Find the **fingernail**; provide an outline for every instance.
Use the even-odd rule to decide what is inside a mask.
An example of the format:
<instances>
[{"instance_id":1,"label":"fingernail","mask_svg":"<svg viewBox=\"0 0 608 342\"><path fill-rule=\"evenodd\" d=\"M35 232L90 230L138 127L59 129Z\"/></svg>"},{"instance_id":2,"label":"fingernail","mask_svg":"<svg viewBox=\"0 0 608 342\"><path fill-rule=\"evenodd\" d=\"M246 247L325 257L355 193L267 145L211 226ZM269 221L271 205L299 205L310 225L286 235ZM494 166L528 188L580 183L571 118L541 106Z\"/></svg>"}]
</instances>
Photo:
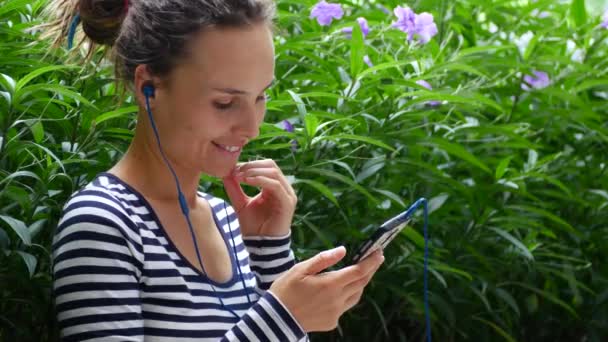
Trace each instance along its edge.
<instances>
[{"instance_id":1,"label":"fingernail","mask_svg":"<svg viewBox=\"0 0 608 342\"><path fill-rule=\"evenodd\" d=\"M341 249L342 250L346 248L343 246L339 246L337 247L332 249L328 251L332 256L337 254L340 253Z\"/></svg>"}]
</instances>

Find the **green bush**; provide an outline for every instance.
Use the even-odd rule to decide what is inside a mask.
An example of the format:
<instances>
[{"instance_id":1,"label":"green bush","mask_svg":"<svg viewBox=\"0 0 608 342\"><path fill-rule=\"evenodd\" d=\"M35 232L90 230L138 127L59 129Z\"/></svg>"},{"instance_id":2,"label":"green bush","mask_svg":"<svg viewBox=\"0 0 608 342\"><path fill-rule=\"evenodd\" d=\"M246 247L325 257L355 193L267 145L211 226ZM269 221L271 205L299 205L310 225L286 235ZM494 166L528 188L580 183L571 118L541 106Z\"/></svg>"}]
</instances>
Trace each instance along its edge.
<instances>
[{"instance_id":1,"label":"green bush","mask_svg":"<svg viewBox=\"0 0 608 342\"><path fill-rule=\"evenodd\" d=\"M241 159L274 158L292 181L300 200L293 227L297 256L302 259L335 245L354 246L377 223L399 212L420 197L429 198L430 285L433 337L439 341L602 341L608 334L608 255L608 29L601 27L602 2L540 0L536 1L433 0L408 3L416 13L432 12L439 32L426 44L406 42L407 34L391 26L396 19L391 9L405 4L397 1L340 1L345 16L324 27L309 16L316 1L280 0L276 38L277 74L261 136L250 145ZM49 51L49 43L36 41L39 32L24 31L39 22L44 0L0 0L0 273L0 341L49 341L58 339L51 296L50 243L63 204L71 193L116 162L131 140L137 109L129 97L119 106L111 66L101 59L102 50L83 68L78 60L67 63L65 50ZM422 215L386 249L386 262L373 280L360 304L342 318L338 331L313 335L313 340L420 341L424 339ZM200 180L203 190L225 197L220 181L205 176ZM525 86L536 70L548 74L548 81ZM371 31L364 38L356 18L366 17ZM290 120L294 132L284 131L283 120ZM433 88L426 89L419 80L426 80ZM353 27L352 38L342 30Z\"/></svg>"}]
</instances>

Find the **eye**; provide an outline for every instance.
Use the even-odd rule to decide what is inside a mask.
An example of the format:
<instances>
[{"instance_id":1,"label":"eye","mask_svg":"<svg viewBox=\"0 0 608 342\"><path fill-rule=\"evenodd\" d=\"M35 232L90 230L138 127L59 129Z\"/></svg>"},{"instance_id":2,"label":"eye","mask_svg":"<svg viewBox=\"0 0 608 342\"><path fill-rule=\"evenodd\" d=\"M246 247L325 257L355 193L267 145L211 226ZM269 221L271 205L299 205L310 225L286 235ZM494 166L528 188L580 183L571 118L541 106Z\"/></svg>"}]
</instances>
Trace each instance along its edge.
<instances>
[{"instance_id":1,"label":"eye","mask_svg":"<svg viewBox=\"0 0 608 342\"><path fill-rule=\"evenodd\" d=\"M220 110L225 110L230 109L233 103L232 101L228 102L215 102L213 103L214 107Z\"/></svg>"},{"instance_id":2,"label":"eye","mask_svg":"<svg viewBox=\"0 0 608 342\"><path fill-rule=\"evenodd\" d=\"M258 103L260 101L265 101L265 102L270 100L270 96L268 94L264 94L260 96L257 99Z\"/></svg>"}]
</instances>

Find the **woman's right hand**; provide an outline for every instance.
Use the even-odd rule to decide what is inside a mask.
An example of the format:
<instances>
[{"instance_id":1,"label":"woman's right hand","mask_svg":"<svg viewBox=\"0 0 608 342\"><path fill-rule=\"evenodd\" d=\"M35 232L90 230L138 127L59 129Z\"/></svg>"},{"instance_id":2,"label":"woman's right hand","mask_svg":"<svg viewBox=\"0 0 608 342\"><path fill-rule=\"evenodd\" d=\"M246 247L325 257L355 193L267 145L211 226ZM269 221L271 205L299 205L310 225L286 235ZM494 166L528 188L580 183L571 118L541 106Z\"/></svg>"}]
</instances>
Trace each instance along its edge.
<instances>
[{"instance_id":1,"label":"woman's right hand","mask_svg":"<svg viewBox=\"0 0 608 342\"><path fill-rule=\"evenodd\" d=\"M295 265L275 281L269 290L283 303L298 322L305 332L334 330L337 326L339 317L345 312L358 303L365 287L384 260L382 252L378 251L356 264L339 270L322 273L318 273L335 264L345 256L346 252L345 247L339 247L318 254L311 258Z\"/></svg>"}]
</instances>

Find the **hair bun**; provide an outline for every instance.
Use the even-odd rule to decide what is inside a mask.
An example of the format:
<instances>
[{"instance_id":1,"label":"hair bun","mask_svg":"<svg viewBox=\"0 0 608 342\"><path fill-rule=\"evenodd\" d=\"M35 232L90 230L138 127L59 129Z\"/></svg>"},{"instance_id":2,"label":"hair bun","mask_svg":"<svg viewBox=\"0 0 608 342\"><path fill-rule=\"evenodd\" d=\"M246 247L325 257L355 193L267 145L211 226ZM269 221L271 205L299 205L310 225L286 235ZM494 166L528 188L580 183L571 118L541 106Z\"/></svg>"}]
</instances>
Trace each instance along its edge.
<instances>
[{"instance_id":1,"label":"hair bun","mask_svg":"<svg viewBox=\"0 0 608 342\"><path fill-rule=\"evenodd\" d=\"M95 43L112 46L120 31L121 25L127 13L125 6L129 3L124 0L80 0L79 5L79 10L82 23L82 27L86 35Z\"/></svg>"}]
</instances>

